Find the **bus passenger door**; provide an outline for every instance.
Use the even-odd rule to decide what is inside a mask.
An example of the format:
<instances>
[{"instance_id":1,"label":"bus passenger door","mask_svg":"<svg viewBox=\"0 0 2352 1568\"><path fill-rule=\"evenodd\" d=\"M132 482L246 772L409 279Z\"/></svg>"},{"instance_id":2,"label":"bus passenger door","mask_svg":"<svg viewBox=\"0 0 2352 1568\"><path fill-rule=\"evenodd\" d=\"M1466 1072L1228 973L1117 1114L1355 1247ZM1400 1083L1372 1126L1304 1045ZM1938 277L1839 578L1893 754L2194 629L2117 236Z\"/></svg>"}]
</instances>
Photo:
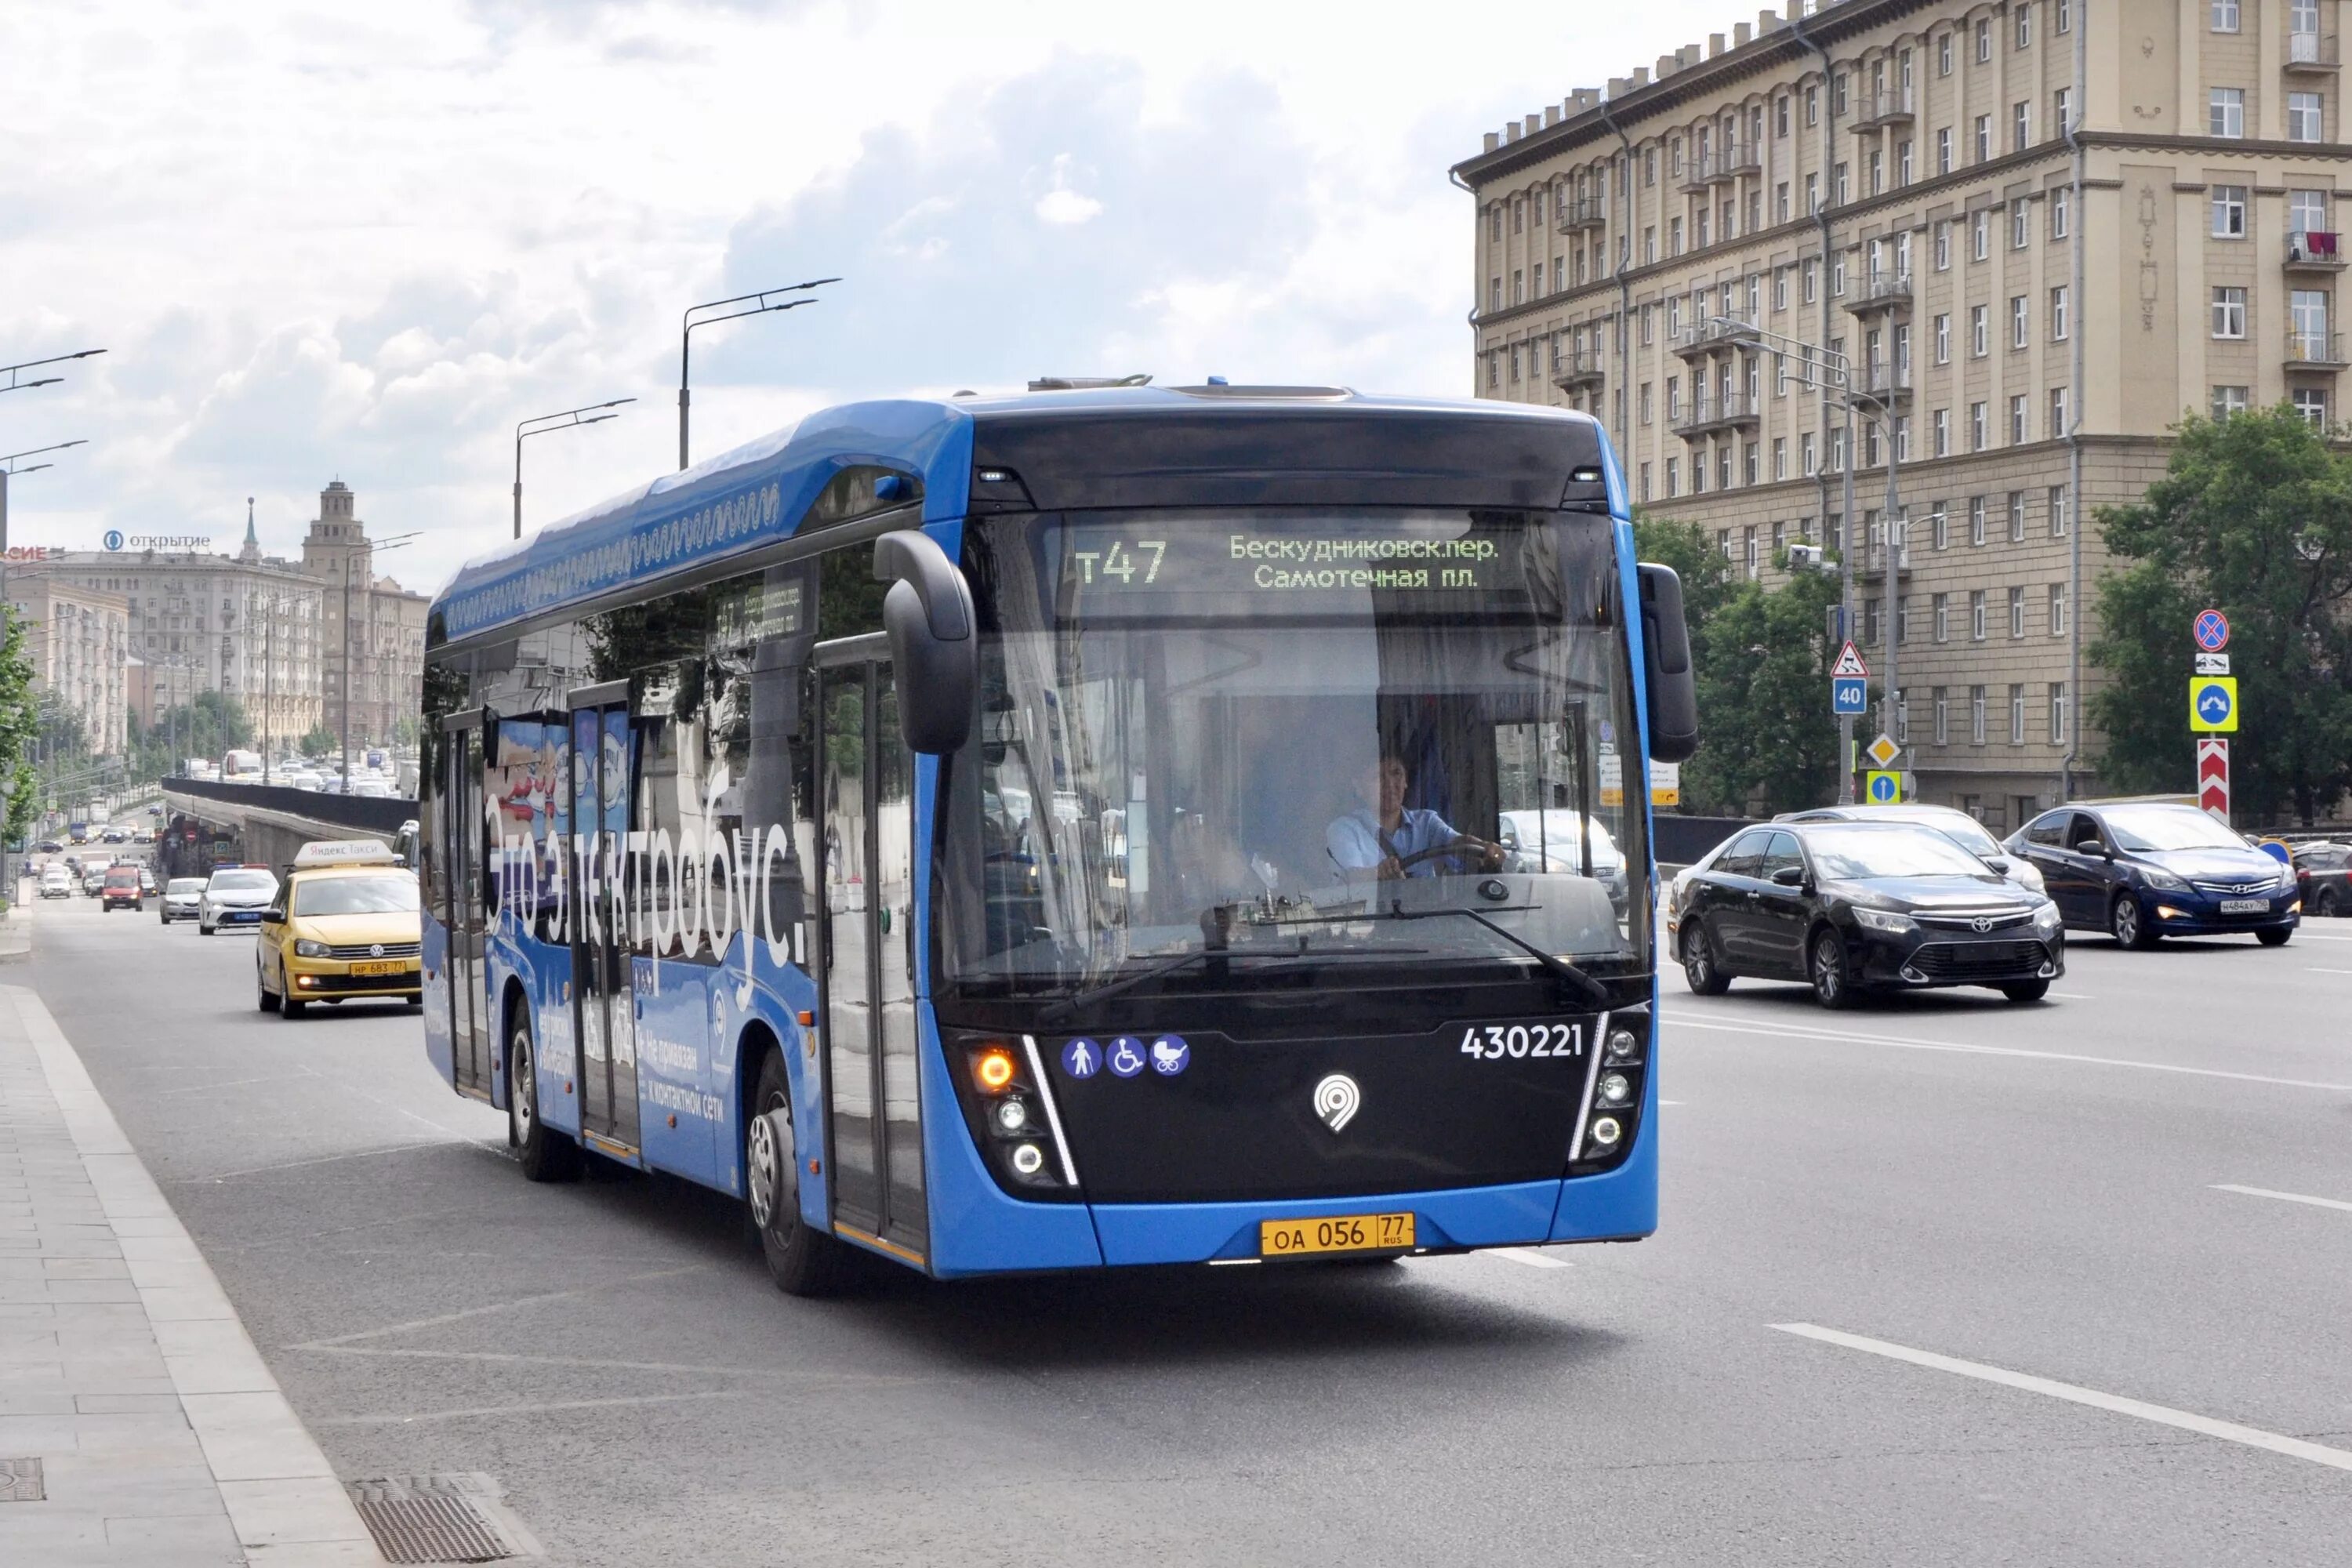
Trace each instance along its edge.
<instances>
[{"instance_id":1,"label":"bus passenger door","mask_svg":"<svg viewBox=\"0 0 2352 1568\"><path fill-rule=\"evenodd\" d=\"M635 745L625 692L600 688L583 703L577 693L572 718L574 845L572 936L577 1070L583 1139L606 1152L635 1156L640 1146L631 952L625 870L633 803Z\"/></svg>"},{"instance_id":2,"label":"bus passenger door","mask_svg":"<svg viewBox=\"0 0 2352 1568\"><path fill-rule=\"evenodd\" d=\"M487 1100L490 1092L493 1055L490 1023L486 1016L484 956L486 876L484 714L478 710L448 719L440 805L447 858L443 908L436 911L447 930L446 983L449 988L453 1080L457 1089Z\"/></svg>"},{"instance_id":3,"label":"bus passenger door","mask_svg":"<svg viewBox=\"0 0 2352 1568\"><path fill-rule=\"evenodd\" d=\"M913 765L898 728L896 684L878 637L850 639L817 650L824 871L821 969L833 1159L830 1185L836 1226L861 1233L919 1262L927 1249L928 1228L919 1111L918 1038L912 979Z\"/></svg>"}]
</instances>

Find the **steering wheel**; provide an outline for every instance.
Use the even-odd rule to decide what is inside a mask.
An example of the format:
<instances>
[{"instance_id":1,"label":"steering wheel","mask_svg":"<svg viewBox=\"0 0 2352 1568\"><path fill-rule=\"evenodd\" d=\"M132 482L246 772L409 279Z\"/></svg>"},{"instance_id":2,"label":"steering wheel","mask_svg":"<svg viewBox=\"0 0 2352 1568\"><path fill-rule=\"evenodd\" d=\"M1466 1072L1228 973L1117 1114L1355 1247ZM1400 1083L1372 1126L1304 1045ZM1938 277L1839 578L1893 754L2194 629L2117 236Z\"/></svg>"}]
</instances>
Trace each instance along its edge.
<instances>
[{"instance_id":1,"label":"steering wheel","mask_svg":"<svg viewBox=\"0 0 2352 1568\"><path fill-rule=\"evenodd\" d=\"M1458 864L1467 855L1475 855L1481 865L1495 847L1468 835L1460 835L1444 845L1437 846L1397 858L1396 863L1401 871L1439 857L1454 857Z\"/></svg>"}]
</instances>

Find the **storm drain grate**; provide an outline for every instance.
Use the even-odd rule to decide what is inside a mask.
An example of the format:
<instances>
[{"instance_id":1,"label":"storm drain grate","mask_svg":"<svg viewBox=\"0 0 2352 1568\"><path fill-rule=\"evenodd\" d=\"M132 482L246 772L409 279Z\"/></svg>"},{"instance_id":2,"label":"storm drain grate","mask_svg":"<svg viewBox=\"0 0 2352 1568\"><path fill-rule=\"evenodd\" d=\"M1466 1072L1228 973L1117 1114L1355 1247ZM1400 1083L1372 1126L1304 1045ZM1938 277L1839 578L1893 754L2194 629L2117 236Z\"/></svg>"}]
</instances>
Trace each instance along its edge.
<instances>
[{"instance_id":1,"label":"storm drain grate","mask_svg":"<svg viewBox=\"0 0 2352 1568\"><path fill-rule=\"evenodd\" d=\"M46 1500L42 1463L38 1458L0 1458L0 1503L40 1501Z\"/></svg>"},{"instance_id":2,"label":"storm drain grate","mask_svg":"<svg viewBox=\"0 0 2352 1568\"><path fill-rule=\"evenodd\" d=\"M482 1475L457 1474L354 1481L348 1488L356 1508L388 1562L404 1564L478 1563L507 1560L536 1550L509 1539L509 1517L494 1483Z\"/></svg>"}]
</instances>

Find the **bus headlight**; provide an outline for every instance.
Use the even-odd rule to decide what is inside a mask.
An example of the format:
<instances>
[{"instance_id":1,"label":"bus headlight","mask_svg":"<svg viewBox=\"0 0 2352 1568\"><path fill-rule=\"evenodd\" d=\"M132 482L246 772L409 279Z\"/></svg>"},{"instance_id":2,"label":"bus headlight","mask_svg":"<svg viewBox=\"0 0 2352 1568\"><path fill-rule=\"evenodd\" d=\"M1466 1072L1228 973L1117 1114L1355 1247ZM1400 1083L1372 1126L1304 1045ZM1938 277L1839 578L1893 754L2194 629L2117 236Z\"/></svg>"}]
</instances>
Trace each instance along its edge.
<instances>
[{"instance_id":1,"label":"bus headlight","mask_svg":"<svg viewBox=\"0 0 2352 1568\"><path fill-rule=\"evenodd\" d=\"M1620 1028L1610 1032L1605 1046L1605 1058L1612 1062L1630 1062L1638 1058L1640 1051L1640 1039L1632 1030Z\"/></svg>"},{"instance_id":2,"label":"bus headlight","mask_svg":"<svg viewBox=\"0 0 2352 1568\"><path fill-rule=\"evenodd\" d=\"M1622 1107L1630 1101L1633 1093L1631 1080L1624 1073L1611 1072L1603 1075L1599 1081L1597 1092L1599 1104L1612 1108Z\"/></svg>"},{"instance_id":3,"label":"bus headlight","mask_svg":"<svg viewBox=\"0 0 2352 1568\"><path fill-rule=\"evenodd\" d=\"M1011 1163L1015 1172L1025 1177L1036 1175L1043 1168L1045 1160L1042 1150L1036 1143L1023 1143L1015 1146L1012 1152Z\"/></svg>"},{"instance_id":4,"label":"bus headlight","mask_svg":"<svg viewBox=\"0 0 2352 1568\"><path fill-rule=\"evenodd\" d=\"M995 1122L1000 1131L1009 1134L1017 1134L1025 1131L1028 1124L1028 1114L1025 1101L1016 1097L1008 1097L996 1105Z\"/></svg>"},{"instance_id":5,"label":"bus headlight","mask_svg":"<svg viewBox=\"0 0 2352 1568\"><path fill-rule=\"evenodd\" d=\"M1622 1129L1617 1118L1603 1115L1593 1121L1588 1131L1590 1140L1595 1147L1603 1150L1612 1150L1622 1137Z\"/></svg>"}]
</instances>

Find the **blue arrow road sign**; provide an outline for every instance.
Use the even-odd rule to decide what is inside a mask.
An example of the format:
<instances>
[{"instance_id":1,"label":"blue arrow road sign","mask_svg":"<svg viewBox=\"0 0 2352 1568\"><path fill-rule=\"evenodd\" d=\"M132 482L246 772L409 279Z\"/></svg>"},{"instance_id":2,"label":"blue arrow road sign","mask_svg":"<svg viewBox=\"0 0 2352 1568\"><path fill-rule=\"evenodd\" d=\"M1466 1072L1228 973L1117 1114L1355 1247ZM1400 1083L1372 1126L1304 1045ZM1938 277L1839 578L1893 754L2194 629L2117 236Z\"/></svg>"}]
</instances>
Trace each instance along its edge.
<instances>
[{"instance_id":1,"label":"blue arrow road sign","mask_svg":"<svg viewBox=\"0 0 2352 1568\"><path fill-rule=\"evenodd\" d=\"M2231 705L2226 690L2218 687L2209 686L2201 690L2199 702L2200 715L2210 722L2220 722L2227 719Z\"/></svg>"},{"instance_id":2,"label":"blue arrow road sign","mask_svg":"<svg viewBox=\"0 0 2352 1568\"><path fill-rule=\"evenodd\" d=\"M1883 805L1898 803L1900 797L1899 776L1893 772L1873 771L1866 774L1866 795L1871 803Z\"/></svg>"},{"instance_id":3,"label":"blue arrow road sign","mask_svg":"<svg viewBox=\"0 0 2352 1568\"><path fill-rule=\"evenodd\" d=\"M1867 712L1867 684L1864 677L1832 677L1832 716L1861 715Z\"/></svg>"}]
</instances>

